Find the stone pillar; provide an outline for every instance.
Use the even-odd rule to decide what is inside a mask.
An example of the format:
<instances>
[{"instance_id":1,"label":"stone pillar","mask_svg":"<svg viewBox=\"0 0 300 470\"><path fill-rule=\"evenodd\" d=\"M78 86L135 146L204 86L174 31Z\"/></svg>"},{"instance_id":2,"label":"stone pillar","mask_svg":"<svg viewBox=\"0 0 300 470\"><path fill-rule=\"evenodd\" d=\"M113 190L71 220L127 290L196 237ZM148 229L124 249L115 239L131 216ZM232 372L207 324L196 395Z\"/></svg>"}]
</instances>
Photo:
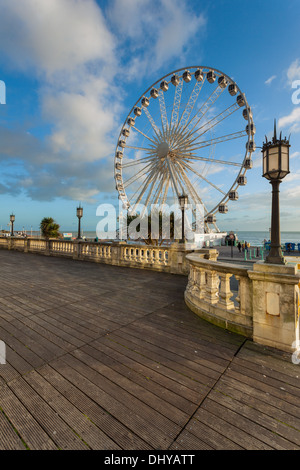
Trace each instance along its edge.
<instances>
[{"instance_id":1,"label":"stone pillar","mask_svg":"<svg viewBox=\"0 0 300 470\"><path fill-rule=\"evenodd\" d=\"M80 259L81 249L80 251L81 245L79 240L74 240L73 243L73 259Z\"/></svg>"},{"instance_id":2,"label":"stone pillar","mask_svg":"<svg viewBox=\"0 0 300 470\"><path fill-rule=\"evenodd\" d=\"M122 251L126 243L122 242L116 242L111 244L111 264L116 266L121 265L123 260L122 257Z\"/></svg>"},{"instance_id":3,"label":"stone pillar","mask_svg":"<svg viewBox=\"0 0 300 470\"><path fill-rule=\"evenodd\" d=\"M268 264L263 262L259 262L253 265L253 271L248 271L248 275L252 281L253 289L253 341L259 343L289 352L293 352L295 348L293 343L296 341L296 331L298 319L298 294L299 290L298 285L300 280L296 265L284 265Z\"/></svg>"}]
</instances>

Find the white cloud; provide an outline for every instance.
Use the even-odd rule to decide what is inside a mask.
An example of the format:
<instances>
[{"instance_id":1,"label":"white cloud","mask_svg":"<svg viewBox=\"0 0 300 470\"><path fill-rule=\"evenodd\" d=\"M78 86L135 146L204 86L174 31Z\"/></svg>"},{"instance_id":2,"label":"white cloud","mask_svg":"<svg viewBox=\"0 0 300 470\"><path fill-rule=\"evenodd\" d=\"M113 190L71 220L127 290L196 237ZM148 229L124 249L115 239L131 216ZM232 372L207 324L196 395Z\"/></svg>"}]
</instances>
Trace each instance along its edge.
<instances>
[{"instance_id":1,"label":"white cloud","mask_svg":"<svg viewBox=\"0 0 300 470\"><path fill-rule=\"evenodd\" d=\"M146 75L148 70L154 71L167 64L172 58L177 57L183 58L188 52L193 43L193 36L204 32L206 20L202 14L196 14L188 8L188 3L177 0L115 0L109 4L108 16L113 26L120 34L120 43L124 44L120 49L121 55L127 52L128 43L130 46L130 50L134 51L134 57L126 62L126 66L123 70L124 75L129 79L136 77L138 79Z\"/></svg>"},{"instance_id":2,"label":"white cloud","mask_svg":"<svg viewBox=\"0 0 300 470\"><path fill-rule=\"evenodd\" d=\"M287 76L289 84L291 85L294 80L300 79L300 64L299 59L295 59L297 60L293 61L287 71Z\"/></svg>"},{"instance_id":3,"label":"white cloud","mask_svg":"<svg viewBox=\"0 0 300 470\"><path fill-rule=\"evenodd\" d=\"M1 4L0 31L0 53L14 70L24 72L37 80L41 115L50 130L44 140L26 134L26 127L10 132L2 129L5 136L5 153L2 146L2 156L6 159L17 158L23 162L23 171L14 176L27 195L34 199L50 200L57 196L91 201L100 191L114 191L113 172L113 157L118 133L125 114L123 101L126 94L124 78L135 80L138 75L141 80L149 71L154 72L173 58L179 57L184 61L193 45L193 36L204 30L206 20L202 14L193 12L189 3L175 0L110 0L105 10L94 0L10 0Z\"/></svg>"},{"instance_id":4,"label":"white cloud","mask_svg":"<svg viewBox=\"0 0 300 470\"><path fill-rule=\"evenodd\" d=\"M23 70L32 71L32 66L39 73L44 73L48 75L64 70L70 71L90 61L101 60L107 62L112 60L114 48L114 37L107 28L101 10L93 0L11 0L1 5L1 17L0 42L3 46L2 51L13 64Z\"/></svg>"},{"instance_id":5,"label":"white cloud","mask_svg":"<svg viewBox=\"0 0 300 470\"><path fill-rule=\"evenodd\" d=\"M1 7L0 32L0 53L6 56L14 68L30 74L38 79L42 118L51 125L51 130L43 143L21 129L14 132L3 130L5 137L5 147L1 152L6 159L14 157L22 160L27 177L19 180L27 194L34 199L49 200L55 195L78 199L77 191L81 200L90 199L101 190L113 189L113 167L108 163L111 179L102 166L101 159L110 158L114 151L115 142L113 136L119 124L116 119L119 115L121 106L115 97L120 96L113 83L117 60L115 52L115 37L107 27L103 13L94 0L11 0Z\"/></svg>"},{"instance_id":6,"label":"white cloud","mask_svg":"<svg viewBox=\"0 0 300 470\"><path fill-rule=\"evenodd\" d=\"M290 154L290 158L296 158L300 156L300 152L298 151L296 151Z\"/></svg>"},{"instance_id":7,"label":"white cloud","mask_svg":"<svg viewBox=\"0 0 300 470\"><path fill-rule=\"evenodd\" d=\"M277 77L278 76L274 75L272 76L265 81L266 86L267 85L270 85Z\"/></svg>"},{"instance_id":8,"label":"white cloud","mask_svg":"<svg viewBox=\"0 0 300 470\"><path fill-rule=\"evenodd\" d=\"M290 114L279 119L278 124L278 128L283 128L288 127L290 131L295 133L300 132L300 107L297 107L293 109L293 110Z\"/></svg>"}]
</instances>

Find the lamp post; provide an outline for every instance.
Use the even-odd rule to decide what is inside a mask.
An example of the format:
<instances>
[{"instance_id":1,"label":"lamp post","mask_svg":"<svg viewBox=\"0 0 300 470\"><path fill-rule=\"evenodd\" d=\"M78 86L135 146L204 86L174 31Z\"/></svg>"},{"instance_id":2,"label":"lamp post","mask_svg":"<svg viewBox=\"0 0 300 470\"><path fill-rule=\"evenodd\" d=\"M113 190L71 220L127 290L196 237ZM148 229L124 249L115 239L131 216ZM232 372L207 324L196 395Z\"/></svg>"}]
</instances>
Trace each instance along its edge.
<instances>
[{"instance_id":1,"label":"lamp post","mask_svg":"<svg viewBox=\"0 0 300 470\"><path fill-rule=\"evenodd\" d=\"M185 205L187 204L188 200L188 196L184 194L183 194L178 197L179 201L179 203L182 213L182 234L181 241L179 242L184 243L185 241L185 232L184 225L185 213L184 215L185 209Z\"/></svg>"},{"instance_id":2,"label":"lamp post","mask_svg":"<svg viewBox=\"0 0 300 470\"><path fill-rule=\"evenodd\" d=\"M14 236L14 230L13 228L15 220L15 216L13 213L10 215L11 229L11 236Z\"/></svg>"},{"instance_id":3,"label":"lamp post","mask_svg":"<svg viewBox=\"0 0 300 470\"><path fill-rule=\"evenodd\" d=\"M78 226L78 234L77 239L81 239L82 238L81 235L81 219L83 215L83 209L80 205L79 207L77 207Z\"/></svg>"},{"instance_id":4,"label":"lamp post","mask_svg":"<svg viewBox=\"0 0 300 470\"><path fill-rule=\"evenodd\" d=\"M280 225L279 194L279 186L283 178L289 173L289 149L290 145L288 140L286 138L282 139L281 132L279 139L277 139L276 126L276 120L274 126L274 135L271 142L267 140L263 144L262 150L263 156L263 174L262 176L269 180L269 181L272 186L272 206L271 229L271 239L270 252L266 259L266 263L279 264L285 264L286 262L283 256L281 248Z\"/></svg>"}]
</instances>

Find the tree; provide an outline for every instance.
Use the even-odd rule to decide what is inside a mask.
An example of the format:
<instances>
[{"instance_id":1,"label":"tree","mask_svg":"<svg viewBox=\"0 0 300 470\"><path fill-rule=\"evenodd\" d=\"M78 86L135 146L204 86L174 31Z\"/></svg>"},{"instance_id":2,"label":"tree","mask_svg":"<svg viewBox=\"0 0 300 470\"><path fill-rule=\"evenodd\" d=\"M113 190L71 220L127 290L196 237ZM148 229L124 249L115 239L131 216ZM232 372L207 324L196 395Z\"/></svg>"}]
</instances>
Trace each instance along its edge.
<instances>
[{"instance_id":1,"label":"tree","mask_svg":"<svg viewBox=\"0 0 300 470\"><path fill-rule=\"evenodd\" d=\"M151 221L151 215L145 216L148 220L148 237L146 238L140 237L147 245L152 245L161 246L165 241L170 240L174 240L175 222L175 215L172 211L169 216L170 228L170 233L165 233L164 230L165 228L163 222L163 215L161 211L157 215L158 215L159 225L159 238L157 239L152 238ZM127 228L130 224L130 223L138 217L140 216L135 215L131 215L127 214ZM136 228L138 230L141 228L139 223Z\"/></svg>"},{"instance_id":2,"label":"tree","mask_svg":"<svg viewBox=\"0 0 300 470\"><path fill-rule=\"evenodd\" d=\"M52 217L44 217L41 222L40 225L41 232L44 238L48 239L51 238L58 238L60 235L59 230L60 226L56 223Z\"/></svg>"}]
</instances>

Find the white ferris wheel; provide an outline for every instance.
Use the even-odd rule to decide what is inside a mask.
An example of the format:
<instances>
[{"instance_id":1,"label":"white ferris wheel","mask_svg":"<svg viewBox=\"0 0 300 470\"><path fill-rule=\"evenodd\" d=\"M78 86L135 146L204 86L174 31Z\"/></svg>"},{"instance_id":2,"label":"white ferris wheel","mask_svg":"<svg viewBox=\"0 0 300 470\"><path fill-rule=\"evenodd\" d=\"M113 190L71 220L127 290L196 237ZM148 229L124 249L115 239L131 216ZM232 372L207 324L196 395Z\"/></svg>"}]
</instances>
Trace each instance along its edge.
<instances>
[{"instance_id":1,"label":"white ferris wheel","mask_svg":"<svg viewBox=\"0 0 300 470\"><path fill-rule=\"evenodd\" d=\"M161 207L165 204L175 204L181 194L187 195L189 204L194 207L201 203L204 211L205 232L219 231L216 222L216 214L224 214L228 212L228 201L238 201L238 187L247 184L246 171L252 168L251 154L255 151L254 135L255 131L251 110L244 94L230 77L218 70L208 67L191 66L174 71L164 76L151 85L135 103L126 118L118 139L115 155L115 178L117 191L125 209L134 214L139 203L147 207L155 204Z\"/></svg>"}]
</instances>

